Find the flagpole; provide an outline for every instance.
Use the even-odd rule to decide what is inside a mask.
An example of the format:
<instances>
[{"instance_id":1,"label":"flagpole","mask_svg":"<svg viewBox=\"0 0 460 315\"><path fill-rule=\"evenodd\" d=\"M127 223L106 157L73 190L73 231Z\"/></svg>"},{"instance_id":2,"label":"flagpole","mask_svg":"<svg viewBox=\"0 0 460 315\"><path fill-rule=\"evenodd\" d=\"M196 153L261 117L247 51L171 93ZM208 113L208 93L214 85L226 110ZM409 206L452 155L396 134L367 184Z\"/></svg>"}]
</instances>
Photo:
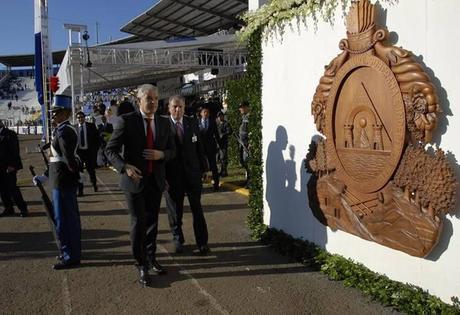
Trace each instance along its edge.
<instances>
[{"instance_id":1,"label":"flagpole","mask_svg":"<svg viewBox=\"0 0 460 315\"><path fill-rule=\"evenodd\" d=\"M50 142L51 128L49 111L52 97L49 85L49 79L53 74L53 67L52 58L49 41L48 16L48 0L35 0L35 76L36 88L38 96L38 100L42 108L43 133L44 133L43 141Z\"/></svg>"}]
</instances>

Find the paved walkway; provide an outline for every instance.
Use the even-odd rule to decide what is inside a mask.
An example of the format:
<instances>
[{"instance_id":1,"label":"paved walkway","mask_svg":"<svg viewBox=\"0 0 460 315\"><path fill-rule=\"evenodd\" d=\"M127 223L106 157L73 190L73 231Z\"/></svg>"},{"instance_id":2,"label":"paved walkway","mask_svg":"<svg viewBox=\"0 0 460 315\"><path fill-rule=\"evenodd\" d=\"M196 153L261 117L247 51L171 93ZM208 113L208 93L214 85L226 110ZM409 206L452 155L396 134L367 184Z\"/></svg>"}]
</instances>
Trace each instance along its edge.
<instances>
[{"instance_id":1,"label":"paved walkway","mask_svg":"<svg viewBox=\"0 0 460 315\"><path fill-rule=\"evenodd\" d=\"M43 165L39 153L23 153L24 170L19 174L23 193L30 206L31 217L26 218L14 217L0 218L0 305L2 314L221 314L391 314L390 310L370 301L354 289L346 288L339 282L330 281L324 276L275 253L268 248L250 239L245 223L247 212L247 197L232 191L214 193L206 189L202 197L209 229L211 254L205 257L196 255L191 226L191 213L187 210L184 216L186 245L184 254L174 254L163 204L160 216L159 247L158 260L169 270L167 275L155 276L152 288L141 288L137 281L137 274L130 252L128 229L129 223L123 194L117 188L117 175L109 169L97 170L100 191L94 194L90 187L86 188L87 195L79 199L83 231L83 259L81 268L64 271L51 271L56 251L42 206L38 190L30 184L30 176L27 170L29 164ZM22 146L31 148L37 143L37 139L20 137Z\"/></svg>"}]
</instances>

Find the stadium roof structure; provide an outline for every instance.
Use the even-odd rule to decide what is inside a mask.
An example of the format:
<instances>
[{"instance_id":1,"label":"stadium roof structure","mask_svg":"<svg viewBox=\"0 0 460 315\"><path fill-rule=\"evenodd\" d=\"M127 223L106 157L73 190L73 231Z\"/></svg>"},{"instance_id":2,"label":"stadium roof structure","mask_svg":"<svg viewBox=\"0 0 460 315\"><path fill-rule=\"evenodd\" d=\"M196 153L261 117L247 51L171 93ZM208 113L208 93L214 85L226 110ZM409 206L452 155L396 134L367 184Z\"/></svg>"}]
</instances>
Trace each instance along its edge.
<instances>
[{"instance_id":1,"label":"stadium roof structure","mask_svg":"<svg viewBox=\"0 0 460 315\"><path fill-rule=\"evenodd\" d=\"M210 35L222 30L239 29L245 24L239 17L240 15L248 10L248 0L159 0L156 4L129 22L121 28L121 31L132 35L110 42L101 44L98 46L109 46L119 44L136 43L155 40L162 40L182 38L188 39L193 37ZM34 66L34 54L26 54L22 55L16 55L0 56L0 62L8 67L29 67ZM61 64L65 55L66 50L53 52L53 64Z\"/></svg>"},{"instance_id":2,"label":"stadium roof structure","mask_svg":"<svg viewBox=\"0 0 460 315\"><path fill-rule=\"evenodd\" d=\"M206 36L217 32L221 30L240 29L244 24L239 16L248 10L248 0L160 0L148 10L144 12L129 22L121 28L121 31L134 35L134 37L129 37L121 40L121 43L131 42L141 40L161 40L178 37L185 37Z\"/></svg>"},{"instance_id":3,"label":"stadium roof structure","mask_svg":"<svg viewBox=\"0 0 460 315\"><path fill-rule=\"evenodd\" d=\"M152 83L205 69L215 68L238 72L245 70L247 53L245 47L241 47L234 34L215 34L214 35L170 41L155 41L135 43L88 47L69 47L58 73L60 81L60 89L57 93L62 93L75 96L94 91L133 86L144 83Z\"/></svg>"},{"instance_id":4,"label":"stadium roof structure","mask_svg":"<svg viewBox=\"0 0 460 315\"><path fill-rule=\"evenodd\" d=\"M0 63L3 64L8 67L31 67L35 65L34 56L36 55L32 54L25 54L23 55L12 55L0 56ZM66 52L67 51L64 50L60 51L56 51L52 53L53 60L53 64L61 64Z\"/></svg>"}]
</instances>

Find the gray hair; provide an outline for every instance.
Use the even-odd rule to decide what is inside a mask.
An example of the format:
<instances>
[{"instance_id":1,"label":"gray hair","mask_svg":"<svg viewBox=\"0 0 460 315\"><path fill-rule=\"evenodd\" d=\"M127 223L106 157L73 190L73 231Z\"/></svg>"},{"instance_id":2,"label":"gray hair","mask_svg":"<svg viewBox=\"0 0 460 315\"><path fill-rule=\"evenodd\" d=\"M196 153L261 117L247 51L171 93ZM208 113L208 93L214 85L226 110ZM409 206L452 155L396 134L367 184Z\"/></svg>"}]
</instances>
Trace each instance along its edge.
<instances>
[{"instance_id":1,"label":"gray hair","mask_svg":"<svg viewBox=\"0 0 460 315\"><path fill-rule=\"evenodd\" d=\"M185 105L185 98L182 96L178 95L174 95L170 97L169 96L168 104L170 104L175 101L181 102L180 103Z\"/></svg>"},{"instance_id":2,"label":"gray hair","mask_svg":"<svg viewBox=\"0 0 460 315\"><path fill-rule=\"evenodd\" d=\"M137 98L140 98L146 94L150 91L153 90L158 96L158 88L155 86L151 84L143 84L138 87L137 94Z\"/></svg>"}]
</instances>

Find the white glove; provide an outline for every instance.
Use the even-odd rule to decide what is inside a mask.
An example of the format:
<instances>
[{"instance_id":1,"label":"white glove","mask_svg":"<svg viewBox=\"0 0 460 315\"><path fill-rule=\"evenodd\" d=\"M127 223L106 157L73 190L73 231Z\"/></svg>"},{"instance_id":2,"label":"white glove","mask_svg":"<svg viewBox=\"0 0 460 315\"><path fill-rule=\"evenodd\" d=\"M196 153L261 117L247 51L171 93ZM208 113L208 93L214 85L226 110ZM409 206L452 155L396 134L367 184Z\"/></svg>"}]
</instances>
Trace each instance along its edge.
<instances>
[{"instance_id":1,"label":"white glove","mask_svg":"<svg viewBox=\"0 0 460 315\"><path fill-rule=\"evenodd\" d=\"M44 184L48 181L48 177L44 175L37 175L33 177L33 181L32 179L34 185L37 186L39 182L43 185Z\"/></svg>"}]
</instances>

